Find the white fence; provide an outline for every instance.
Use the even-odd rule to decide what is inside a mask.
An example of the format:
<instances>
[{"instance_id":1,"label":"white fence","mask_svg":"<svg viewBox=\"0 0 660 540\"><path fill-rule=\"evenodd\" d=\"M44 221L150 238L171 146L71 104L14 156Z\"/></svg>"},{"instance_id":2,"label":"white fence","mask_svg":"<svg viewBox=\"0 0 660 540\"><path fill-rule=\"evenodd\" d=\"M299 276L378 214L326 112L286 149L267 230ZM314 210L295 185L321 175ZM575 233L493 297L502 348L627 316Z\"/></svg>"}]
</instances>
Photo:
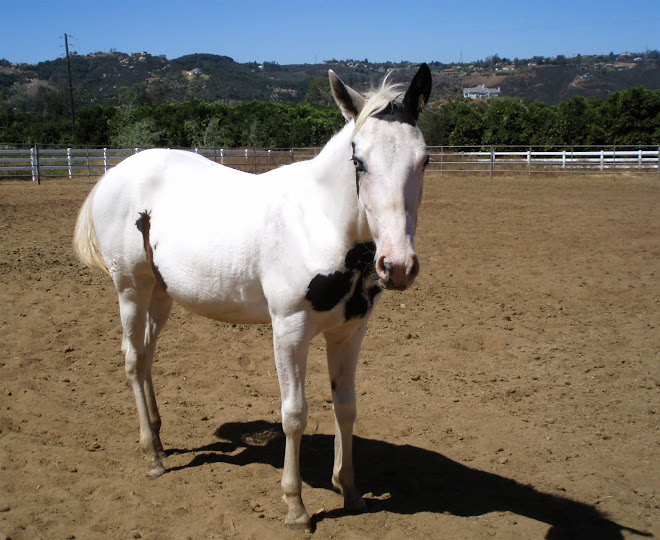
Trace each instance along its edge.
<instances>
[{"instance_id":1,"label":"white fence","mask_svg":"<svg viewBox=\"0 0 660 540\"><path fill-rule=\"evenodd\" d=\"M75 148L58 149L33 147L21 149L0 149L0 178L29 178L38 182L41 177L51 177L60 176L72 178L78 176L92 177L101 175L127 157L138 152L140 148L126 149L92 148L73 149ZM273 150L239 149L189 149L221 164L251 172L263 172L285 164L312 159L318 152L319 148L302 148L300 149Z\"/></svg>"},{"instance_id":2,"label":"white fence","mask_svg":"<svg viewBox=\"0 0 660 540\"><path fill-rule=\"evenodd\" d=\"M496 173L548 173L631 172L660 174L660 147L643 147L633 148L623 147L597 148L575 147L549 151L494 147L488 148L430 147L431 161L429 169L443 173L486 173L492 176ZM76 148L57 149L33 147L22 149L0 149L0 178L29 178L38 182L41 177L62 176L72 178L77 176L96 177L140 149ZM189 149L219 163L250 172L259 173L290 163L310 159L317 155L321 148L302 148L281 150L233 149L214 149Z\"/></svg>"},{"instance_id":3,"label":"white fence","mask_svg":"<svg viewBox=\"0 0 660 540\"><path fill-rule=\"evenodd\" d=\"M602 172L640 172L660 174L660 147L616 147L604 148L572 147L549 151L492 147L486 150L479 148L430 147L431 170L449 173L482 172L492 175L499 172L521 173L559 173L574 172L579 173Z\"/></svg>"}]
</instances>

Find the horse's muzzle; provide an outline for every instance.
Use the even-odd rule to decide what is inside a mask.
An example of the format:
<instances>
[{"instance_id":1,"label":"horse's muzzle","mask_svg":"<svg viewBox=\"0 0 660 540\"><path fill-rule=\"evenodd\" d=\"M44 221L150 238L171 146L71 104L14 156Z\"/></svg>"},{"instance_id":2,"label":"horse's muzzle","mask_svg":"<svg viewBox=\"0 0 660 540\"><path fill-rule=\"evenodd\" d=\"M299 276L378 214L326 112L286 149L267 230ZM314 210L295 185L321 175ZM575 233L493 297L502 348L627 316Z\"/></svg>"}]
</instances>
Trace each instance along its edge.
<instances>
[{"instance_id":1,"label":"horse's muzzle","mask_svg":"<svg viewBox=\"0 0 660 540\"><path fill-rule=\"evenodd\" d=\"M381 255L376 262L376 269L379 279L380 284L383 288L402 291L408 288L412 284L419 272L420 265L416 254L412 253L404 261L398 262L389 261L385 256Z\"/></svg>"}]
</instances>

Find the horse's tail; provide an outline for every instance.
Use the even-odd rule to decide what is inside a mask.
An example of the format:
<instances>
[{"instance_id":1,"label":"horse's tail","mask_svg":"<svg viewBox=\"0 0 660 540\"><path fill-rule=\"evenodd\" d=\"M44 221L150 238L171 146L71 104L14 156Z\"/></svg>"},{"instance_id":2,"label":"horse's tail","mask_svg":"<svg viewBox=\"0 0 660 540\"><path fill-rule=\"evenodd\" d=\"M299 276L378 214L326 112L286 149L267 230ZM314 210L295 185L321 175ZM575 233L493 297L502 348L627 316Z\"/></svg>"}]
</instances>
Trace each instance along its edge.
<instances>
[{"instance_id":1,"label":"horse's tail","mask_svg":"<svg viewBox=\"0 0 660 540\"><path fill-rule=\"evenodd\" d=\"M95 194L102 180L102 178L94 187L88 195L81 208L78 215L74 231L73 244L74 251L79 260L88 267L101 270L109 274L109 271L102 254L98 241L92 217L92 207Z\"/></svg>"}]
</instances>

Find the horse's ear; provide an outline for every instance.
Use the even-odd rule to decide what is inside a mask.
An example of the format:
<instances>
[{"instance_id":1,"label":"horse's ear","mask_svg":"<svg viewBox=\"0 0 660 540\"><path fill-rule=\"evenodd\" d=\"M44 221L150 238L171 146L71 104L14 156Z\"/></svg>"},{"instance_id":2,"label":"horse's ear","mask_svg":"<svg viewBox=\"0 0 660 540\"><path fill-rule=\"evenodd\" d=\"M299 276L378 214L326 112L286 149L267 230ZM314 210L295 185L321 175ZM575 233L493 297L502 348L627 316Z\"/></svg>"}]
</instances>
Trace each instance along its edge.
<instances>
[{"instance_id":1,"label":"horse's ear","mask_svg":"<svg viewBox=\"0 0 660 540\"><path fill-rule=\"evenodd\" d=\"M339 78L332 70L329 70L329 77L332 94L335 101L341 110L344 117L348 120L355 120L364 106L365 100L363 96L345 84Z\"/></svg>"},{"instance_id":2,"label":"horse's ear","mask_svg":"<svg viewBox=\"0 0 660 540\"><path fill-rule=\"evenodd\" d=\"M414 77L407 91L403 101L404 107L417 119L428 101L432 90L432 76L429 68L427 64L423 62Z\"/></svg>"}]
</instances>

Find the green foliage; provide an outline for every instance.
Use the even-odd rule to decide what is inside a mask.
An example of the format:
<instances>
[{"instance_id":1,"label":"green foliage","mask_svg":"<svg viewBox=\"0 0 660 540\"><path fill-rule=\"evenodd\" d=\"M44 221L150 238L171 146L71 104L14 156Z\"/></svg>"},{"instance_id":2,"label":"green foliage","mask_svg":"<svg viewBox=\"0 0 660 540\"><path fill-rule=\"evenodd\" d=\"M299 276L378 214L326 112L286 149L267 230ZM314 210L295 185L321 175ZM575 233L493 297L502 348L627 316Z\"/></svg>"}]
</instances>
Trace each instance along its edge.
<instances>
[{"instance_id":1,"label":"green foliage","mask_svg":"<svg viewBox=\"0 0 660 540\"><path fill-rule=\"evenodd\" d=\"M326 106L330 106L333 104L333 100L329 80L327 76L313 78L309 84L309 90L305 96L305 102L308 103Z\"/></svg>"},{"instance_id":2,"label":"green foliage","mask_svg":"<svg viewBox=\"0 0 660 540\"><path fill-rule=\"evenodd\" d=\"M110 141L113 146L120 148L150 148L160 146L160 142L163 132L158 129L155 122L152 118L145 118L133 121L119 117L114 119L120 121L116 129L116 133L111 137Z\"/></svg>"},{"instance_id":3,"label":"green foliage","mask_svg":"<svg viewBox=\"0 0 660 540\"><path fill-rule=\"evenodd\" d=\"M523 147L536 146L550 148L555 146L606 145L660 145L660 92L637 87L629 90L615 93L606 101L577 96L556 106L535 102L526 107L520 102L507 98L492 99L485 107L483 103L461 101L447 104L435 110L426 111L420 119L420 126L429 145L480 146L502 145Z\"/></svg>"},{"instance_id":4,"label":"green foliage","mask_svg":"<svg viewBox=\"0 0 660 540\"><path fill-rule=\"evenodd\" d=\"M145 147L239 147L280 148L321 146L344 125L344 120L337 108L308 104L269 103L250 101L231 106L221 102L212 103L195 99L179 103L166 102L154 104L148 87L139 82L123 91L124 106L92 105L78 110L74 138L68 106L61 93L46 87L38 89L28 108L21 109L0 108L0 144L34 144ZM614 94L606 101L576 97L557 106L536 102L527 106L506 97L485 102L455 101L424 112L419 120L428 145L461 147L503 145L522 147L535 146L550 148L560 145L660 145L660 92L639 87ZM317 90L324 90L320 82Z\"/></svg>"},{"instance_id":5,"label":"green foliage","mask_svg":"<svg viewBox=\"0 0 660 540\"><path fill-rule=\"evenodd\" d=\"M658 144L660 140L660 92L647 90L641 87L637 87L628 91L614 94L600 107L603 125L609 126L609 136L614 144L628 145L633 144Z\"/></svg>"},{"instance_id":6,"label":"green foliage","mask_svg":"<svg viewBox=\"0 0 660 540\"><path fill-rule=\"evenodd\" d=\"M112 126L120 112L117 108L106 105L98 105L80 109L76 115L76 120L75 143L79 145L100 146L107 146L112 134Z\"/></svg>"},{"instance_id":7,"label":"green foliage","mask_svg":"<svg viewBox=\"0 0 660 540\"><path fill-rule=\"evenodd\" d=\"M528 123L527 110L520 102L509 98L502 98L494 101L484 115L484 131L481 142L485 145L507 145L518 146L528 144L526 138L526 128Z\"/></svg>"}]
</instances>

